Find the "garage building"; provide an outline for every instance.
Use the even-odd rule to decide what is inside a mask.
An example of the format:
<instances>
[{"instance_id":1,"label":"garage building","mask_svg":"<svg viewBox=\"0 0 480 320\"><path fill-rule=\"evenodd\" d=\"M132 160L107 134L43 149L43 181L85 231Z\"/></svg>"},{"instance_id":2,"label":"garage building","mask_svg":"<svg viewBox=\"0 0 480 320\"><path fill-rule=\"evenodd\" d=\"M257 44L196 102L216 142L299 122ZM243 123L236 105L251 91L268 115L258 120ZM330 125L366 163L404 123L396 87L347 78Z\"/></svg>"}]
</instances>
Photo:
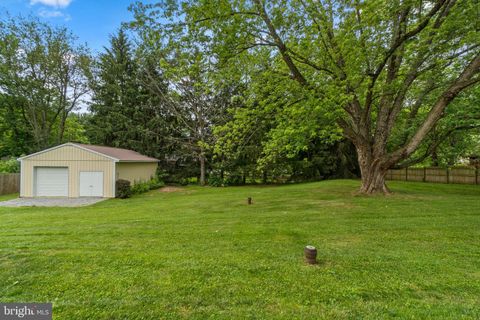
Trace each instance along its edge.
<instances>
[{"instance_id":1,"label":"garage building","mask_svg":"<svg viewBox=\"0 0 480 320\"><path fill-rule=\"evenodd\" d=\"M131 150L101 146L72 143L67 143L19 158L21 165L20 197L69 197L73 198L82 197L115 197L115 181L119 179L129 180L133 185L137 182L150 180L155 175L158 164L158 159L145 156Z\"/></svg>"}]
</instances>

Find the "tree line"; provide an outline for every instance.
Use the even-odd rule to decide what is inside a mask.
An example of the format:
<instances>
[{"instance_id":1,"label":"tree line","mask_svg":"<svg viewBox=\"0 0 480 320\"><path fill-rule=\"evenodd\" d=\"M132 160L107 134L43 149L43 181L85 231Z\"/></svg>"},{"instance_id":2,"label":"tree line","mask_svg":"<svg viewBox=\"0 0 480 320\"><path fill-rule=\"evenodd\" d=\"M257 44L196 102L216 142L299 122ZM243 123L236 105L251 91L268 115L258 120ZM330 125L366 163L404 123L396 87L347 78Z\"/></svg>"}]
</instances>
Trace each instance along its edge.
<instances>
[{"instance_id":1,"label":"tree line","mask_svg":"<svg viewBox=\"0 0 480 320\"><path fill-rule=\"evenodd\" d=\"M278 181L300 181L338 177L361 176L363 193L389 193L384 177L388 169L420 164L454 164L462 157L478 153L480 117L480 40L474 0L398 1L319 1L310 0L190 1L164 0L146 4L138 2L130 7L135 19L122 25L99 55L93 56L67 29L52 27L33 18L3 20L0 27L0 114L1 156L17 156L67 141L78 141L132 149L160 159L163 178L179 182L197 176L199 183L215 185Z\"/></svg>"}]
</instances>

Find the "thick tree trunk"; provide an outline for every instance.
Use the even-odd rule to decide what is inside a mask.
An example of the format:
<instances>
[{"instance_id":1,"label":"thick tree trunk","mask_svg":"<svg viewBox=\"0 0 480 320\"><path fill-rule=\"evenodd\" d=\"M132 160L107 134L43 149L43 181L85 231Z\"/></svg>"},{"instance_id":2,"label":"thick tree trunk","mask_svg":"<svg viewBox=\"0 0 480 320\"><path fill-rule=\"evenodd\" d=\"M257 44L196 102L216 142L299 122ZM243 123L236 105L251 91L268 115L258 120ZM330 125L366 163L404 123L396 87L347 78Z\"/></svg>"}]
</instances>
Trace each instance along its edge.
<instances>
[{"instance_id":1,"label":"thick tree trunk","mask_svg":"<svg viewBox=\"0 0 480 320\"><path fill-rule=\"evenodd\" d=\"M356 146L359 164L361 172L361 183L360 193L365 194L389 194L390 191L386 185L385 181L385 177L388 169L385 165L383 159L374 159L372 152L372 147L365 145Z\"/></svg>"},{"instance_id":2,"label":"thick tree trunk","mask_svg":"<svg viewBox=\"0 0 480 320\"><path fill-rule=\"evenodd\" d=\"M367 174L362 174L362 184L360 189L360 193L367 194L389 194L390 192L385 182L385 177L387 170L379 170L375 168L371 168L365 173Z\"/></svg>"}]
</instances>

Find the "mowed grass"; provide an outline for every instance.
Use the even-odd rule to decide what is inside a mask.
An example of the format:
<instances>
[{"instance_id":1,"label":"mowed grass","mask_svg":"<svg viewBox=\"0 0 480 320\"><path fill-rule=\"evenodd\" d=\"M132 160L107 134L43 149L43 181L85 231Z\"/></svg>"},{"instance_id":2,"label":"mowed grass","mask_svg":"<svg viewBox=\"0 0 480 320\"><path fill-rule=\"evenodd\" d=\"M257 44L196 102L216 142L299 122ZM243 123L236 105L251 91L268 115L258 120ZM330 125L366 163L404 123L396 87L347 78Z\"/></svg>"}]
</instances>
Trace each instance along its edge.
<instances>
[{"instance_id":1,"label":"mowed grass","mask_svg":"<svg viewBox=\"0 0 480 320\"><path fill-rule=\"evenodd\" d=\"M5 201L13 199L18 198L19 194L17 193L14 194L0 195L0 201Z\"/></svg>"},{"instance_id":2,"label":"mowed grass","mask_svg":"<svg viewBox=\"0 0 480 320\"><path fill-rule=\"evenodd\" d=\"M390 186L396 194L386 197L368 197L355 195L359 181L339 180L296 185L214 188L188 187L179 192L167 193L155 191L126 200L109 200L87 208L0 208L0 302L54 302L54 319L387 319L480 319L480 186L470 186L391 182ZM320 265L308 266L303 263L303 247L308 244L318 246ZM253 196L254 205L248 206L245 199Z\"/></svg>"}]
</instances>

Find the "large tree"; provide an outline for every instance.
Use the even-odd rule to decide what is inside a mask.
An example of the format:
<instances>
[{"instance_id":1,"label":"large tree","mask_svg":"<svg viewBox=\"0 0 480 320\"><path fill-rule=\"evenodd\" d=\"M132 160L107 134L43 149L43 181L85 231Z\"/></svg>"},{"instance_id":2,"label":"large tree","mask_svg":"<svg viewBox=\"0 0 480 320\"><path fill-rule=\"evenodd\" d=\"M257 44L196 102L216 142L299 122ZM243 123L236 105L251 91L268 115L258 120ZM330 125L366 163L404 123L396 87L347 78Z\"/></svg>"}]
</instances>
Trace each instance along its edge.
<instances>
[{"instance_id":1,"label":"large tree","mask_svg":"<svg viewBox=\"0 0 480 320\"><path fill-rule=\"evenodd\" d=\"M148 77L147 83L150 87L152 92L162 98L168 99L164 106L166 111L174 120L176 125L170 137L181 150L180 155L193 158L198 163L199 173L199 183L205 186L207 175L207 162L211 155L215 137L213 133L213 126L225 123L226 110L231 104L230 98L236 89L215 87L215 83L210 79L208 69L203 69L205 63L198 55L194 63L190 63L174 66L170 63L162 65L167 74L169 90L168 94L159 91L157 80L153 77ZM147 76L151 75L147 70Z\"/></svg>"},{"instance_id":2,"label":"large tree","mask_svg":"<svg viewBox=\"0 0 480 320\"><path fill-rule=\"evenodd\" d=\"M212 127L226 123L226 110L234 105L230 99L241 90L241 86L218 77L218 70L216 62L203 46L203 35L195 33L184 25L178 25L174 28L163 28L162 23L149 19L146 15L145 8L140 2L131 8L135 15L135 21L131 23L131 28L135 31L139 54L145 60L143 64L152 67L145 69L145 85L149 87L152 93L165 101L164 108L167 114L173 117L175 121L174 131L171 137L178 147L177 155L193 159L198 164L200 185L206 184L208 162L211 157L215 138ZM161 74L169 89L166 93L159 84L156 74Z\"/></svg>"},{"instance_id":3,"label":"large tree","mask_svg":"<svg viewBox=\"0 0 480 320\"><path fill-rule=\"evenodd\" d=\"M63 142L67 119L72 112L80 108L88 92L87 79L89 75L90 57L87 48L76 44L76 38L67 29L53 27L34 18L8 18L0 22L0 91L8 98L9 103L3 105L11 120L16 114L22 116L14 118L23 122L22 128L28 128L28 135L32 137L31 151L36 151L49 146Z\"/></svg>"},{"instance_id":4,"label":"large tree","mask_svg":"<svg viewBox=\"0 0 480 320\"><path fill-rule=\"evenodd\" d=\"M91 116L87 118L88 132L91 142L105 145L132 149L163 160L171 144L169 140L171 129L174 124L165 112L163 98L151 93L148 87L144 85L147 74L155 79L158 91L165 95L167 90L166 85L161 76L153 71L147 64L141 64L135 53L135 49L122 28L116 35L111 36L110 45L99 56L95 64L94 75L90 84L93 92L92 102L90 106Z\"/></svg>"},{"instance_id":5,"label":"large tree","mask_svg":"<svg viewBox=\"0 0 480 320\"><path fill-rule=\"evenodd\" d=\"M478 29L477 0L396 0L388 1L272 0L210 1L206 0L176 1L166 0L156 4L140 6L145 16L168 31L186 25L191 32L204 35L204 45L215 58L223 62L230 74L241 73L250 81L255 81L260 66L268 70L270 79L278 79L279 83L289 83L283 93L280 87L271 93L276 96L289 95L299 105L321 106L326 117L331 117L342 130L344 136L355 144L362 176L361 193L389 192L385 184L385 174L388 169L405 161L413 162L412 157L445 114L452 101L464 91L480 82L480 39ZM405 140L396 137L406 131Z\"/></svg>"},{"instance_id":6,"label":"large tree","mask_svg":"<svg viewBox=\"0 0 480 320\"><path fill-rule=\"evenodd\" d=\"M0 158L11 156L17 156L28 153L33 150L31 148L34 143L31 132L24 118L22 108L17 107L22 104L22 100L5 94L0 94Z\"/></svg>"}]
</instances>

